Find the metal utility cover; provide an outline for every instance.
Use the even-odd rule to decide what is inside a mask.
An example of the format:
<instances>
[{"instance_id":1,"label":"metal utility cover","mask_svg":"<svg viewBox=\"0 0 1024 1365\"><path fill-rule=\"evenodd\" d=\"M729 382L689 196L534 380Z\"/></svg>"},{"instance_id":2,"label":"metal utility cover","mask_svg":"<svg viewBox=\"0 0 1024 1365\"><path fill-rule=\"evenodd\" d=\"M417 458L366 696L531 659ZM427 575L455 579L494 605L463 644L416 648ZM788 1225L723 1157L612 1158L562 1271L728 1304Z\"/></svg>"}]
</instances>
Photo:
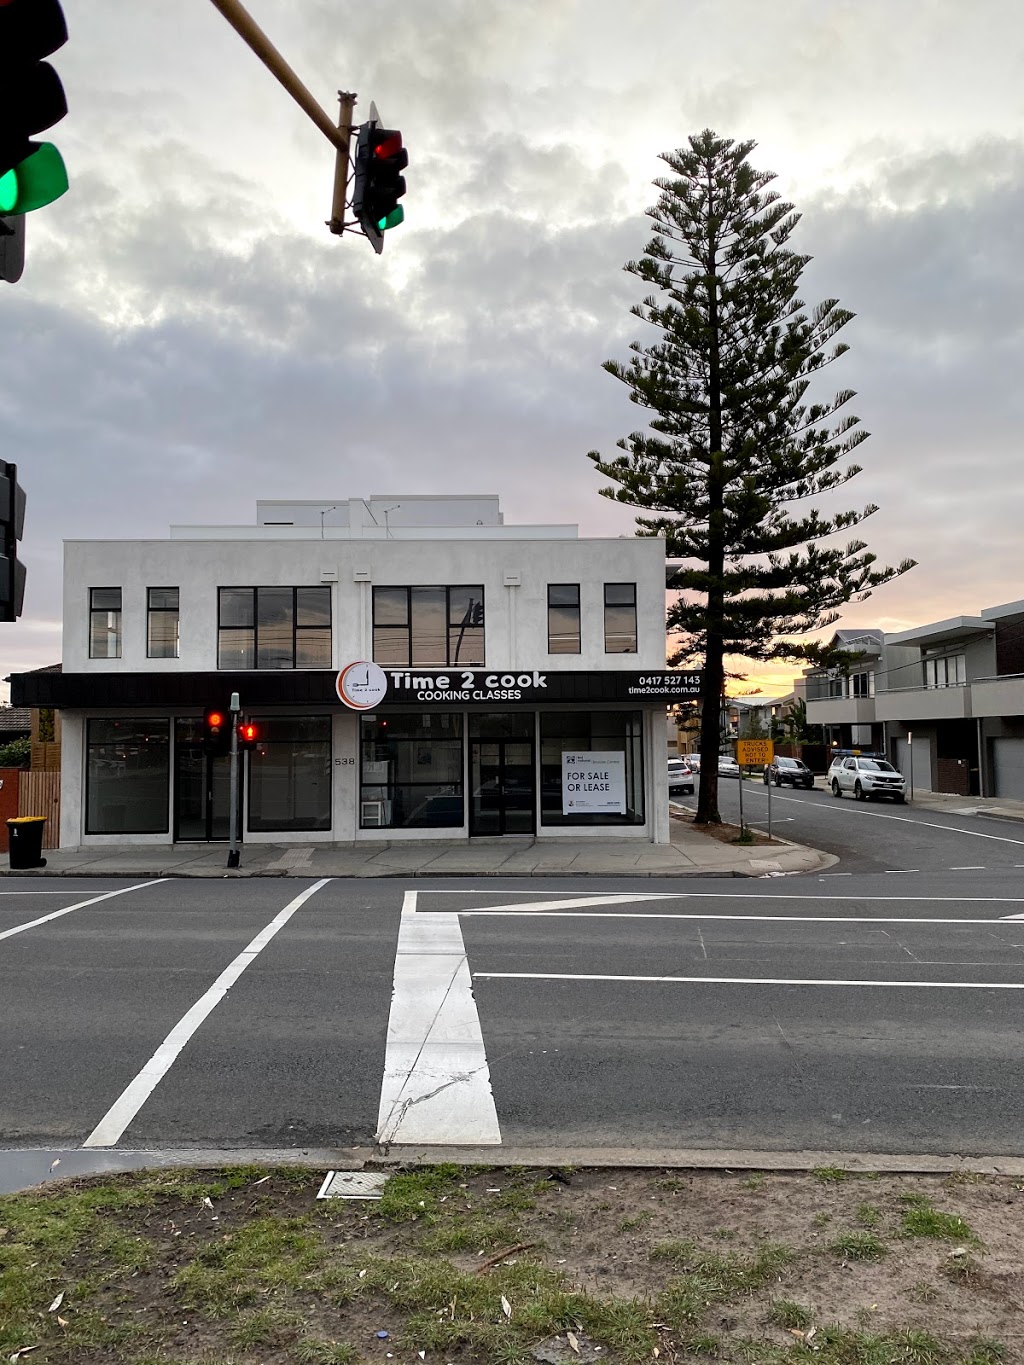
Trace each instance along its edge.
<instances>
[{"instance_id":1,"label":"metal utility cover","mask_svg":"<svg viewBox=\"0 0 1024 1365\"><path fill-rule=\"evenodd\" d=\"M391 1177L388 1173L357 1171L329 1171L317 1195L318 1199L334 1198L353 1199L379 1199L384 1186Z\"/></svg>"}]
</instances>

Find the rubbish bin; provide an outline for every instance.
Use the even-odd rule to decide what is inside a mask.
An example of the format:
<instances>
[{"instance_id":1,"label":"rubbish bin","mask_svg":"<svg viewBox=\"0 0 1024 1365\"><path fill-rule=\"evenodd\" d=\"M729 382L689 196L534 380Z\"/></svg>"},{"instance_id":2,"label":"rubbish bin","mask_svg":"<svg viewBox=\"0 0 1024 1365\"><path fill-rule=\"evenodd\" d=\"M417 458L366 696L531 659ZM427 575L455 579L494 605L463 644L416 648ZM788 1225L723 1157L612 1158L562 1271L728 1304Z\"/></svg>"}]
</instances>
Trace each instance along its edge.
<instances>
[{"instance_id":1,"label":"rubbish bin","mask_svg":"<svg viewBox=\"0 0 1024 1365\"><path fill-rule=\"evenodd\" d=\"M39 816L14 817L7 821L9 840L9 864L11 869L26 869L46 866L46 859L41 856L43 835L47 817Z\"/></svg>"}]
</instances>

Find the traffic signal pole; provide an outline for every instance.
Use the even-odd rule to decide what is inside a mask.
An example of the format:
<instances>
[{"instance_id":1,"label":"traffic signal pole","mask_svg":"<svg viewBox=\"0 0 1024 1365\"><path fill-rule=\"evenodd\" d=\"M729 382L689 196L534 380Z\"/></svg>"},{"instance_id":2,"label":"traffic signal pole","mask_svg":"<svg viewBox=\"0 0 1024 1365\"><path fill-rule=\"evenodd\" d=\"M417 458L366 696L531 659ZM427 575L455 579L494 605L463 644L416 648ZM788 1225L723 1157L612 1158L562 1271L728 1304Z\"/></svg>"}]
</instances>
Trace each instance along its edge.
<instances>
[{"instance_id":1,"label":"traffic signal pole","mask_svg":"<svg viewBox=\"0 0 1024 1365\"><path fill-rule=\"evenodd\" d=\"M337 152L332 210L328 226L333 233L340 233L344 230L345 200L348 179L352 113L356 100L355 94L339 91L340 109L336 125L238 0L212 0L213 4L332 144Z\"/></svg>"},{"instance_id":2,"label":"traffic signal pole","mask_svg":"<svg viewBox=\"0 0 1024 1365\"><path fill-rule=\"evenodd\" d=\"M228 857L226 866L230 869L239 867L240 859L238 840L239 753L238 748L238 716L241 709L238 693L232 692L229 709L231 716L230 783L230 839Z\"/></svg>"}]
</instances>

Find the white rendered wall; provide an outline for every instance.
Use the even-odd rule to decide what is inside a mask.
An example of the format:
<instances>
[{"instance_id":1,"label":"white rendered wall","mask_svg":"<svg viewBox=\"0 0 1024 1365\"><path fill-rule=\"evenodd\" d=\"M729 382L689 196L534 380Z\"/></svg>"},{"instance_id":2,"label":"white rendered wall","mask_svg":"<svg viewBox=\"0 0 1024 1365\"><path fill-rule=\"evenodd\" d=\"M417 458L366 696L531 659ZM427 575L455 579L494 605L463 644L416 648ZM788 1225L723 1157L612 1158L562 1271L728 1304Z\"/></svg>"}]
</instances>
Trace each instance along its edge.
<instances>
[{"instance_id":1,"label":"white rendered wall","mask_svg":"<svg viewBox=\"0 0 1024 1365\"><path fill-rule=\"evenodd\" d=\"M334 666L369 654L371 646L370 585L483 584L485 589L486 667L500 669L547 668L551 670L663 669L665 665L665 565L663 540L624 538L603 540L426 541L68 541L65 546L63 662L65 672L205 672L217 669L217 588L233 586L307 586L321 583L325 573L338 576L333 588ZM579 582L581 591L582 654L552 656L547 653L547 584ZM149 659L146 653L147 587L180 588L181 651L178 659ZM614 582L637 583L638 653L605 654L603 624L603 584ZM89 588L122 588L122 659L114 660L88 658ZM522 586L505 587L505 575L518 576ZM354 582L356 571L370 573L370 583Z\"/></svg>"}]
</instances>

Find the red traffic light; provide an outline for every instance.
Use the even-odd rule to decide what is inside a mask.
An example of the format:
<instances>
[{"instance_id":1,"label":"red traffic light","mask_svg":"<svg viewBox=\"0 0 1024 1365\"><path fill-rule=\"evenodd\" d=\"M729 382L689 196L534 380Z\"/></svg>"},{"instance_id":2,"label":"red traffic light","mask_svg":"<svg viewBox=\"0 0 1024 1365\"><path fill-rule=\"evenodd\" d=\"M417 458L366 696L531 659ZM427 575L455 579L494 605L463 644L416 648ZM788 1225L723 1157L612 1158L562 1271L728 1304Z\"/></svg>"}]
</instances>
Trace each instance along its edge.
<instances>
[{"instance_id":1,"label":"red traffic light","mask_svg":"<svg viewBox=\"0 0 1024 1365\"><path fill-rule=\"evenodd\" d=\"M222 714L216 711L211 711L206 718L207 727L212 730L218 729L223 723L223 718Z\"/></svg>"},{"instance_id":2,"label":"red traffic light","mask_svg":"<svg viewBox=\"0 0 1024 1365\"><path fill-rule=\"evenodd\" d=\"M374 156L379 159L386 159L398 155L403 149L402 133L396 130L390 133L379 143L373 147ZM399 170L409 163L407 153L405 160Z\"/></svg>"}]
</instances>

